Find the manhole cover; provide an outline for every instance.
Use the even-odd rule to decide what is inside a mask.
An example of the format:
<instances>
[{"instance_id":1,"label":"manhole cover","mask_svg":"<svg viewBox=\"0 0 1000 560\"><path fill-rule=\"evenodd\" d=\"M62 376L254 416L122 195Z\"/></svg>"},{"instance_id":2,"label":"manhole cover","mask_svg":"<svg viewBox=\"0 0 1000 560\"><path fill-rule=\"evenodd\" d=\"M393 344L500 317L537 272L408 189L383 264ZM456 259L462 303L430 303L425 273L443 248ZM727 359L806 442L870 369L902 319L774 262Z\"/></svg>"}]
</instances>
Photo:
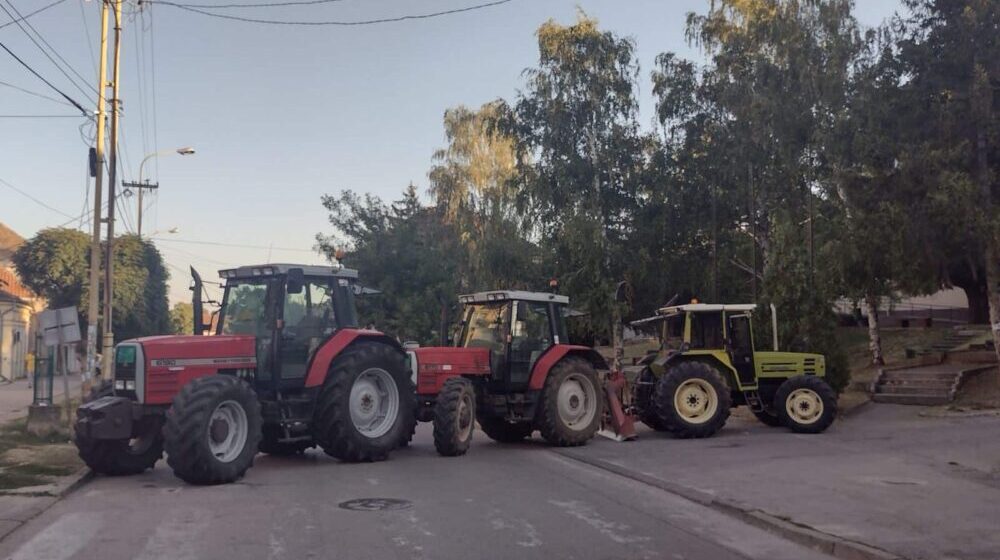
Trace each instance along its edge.
<instances>
[{"instance_id":1,"label":"manhole cover","mask_svg":"<svg viewBox=\"0 0 1000 560\"><path fill-rule=\"evenodd\" d=\"M384 498L363 498L345 501L338 504L340 508L355 511L392 511L409 509L413 504L409 501L400 499Z\"/></svg>"}]
</instances>

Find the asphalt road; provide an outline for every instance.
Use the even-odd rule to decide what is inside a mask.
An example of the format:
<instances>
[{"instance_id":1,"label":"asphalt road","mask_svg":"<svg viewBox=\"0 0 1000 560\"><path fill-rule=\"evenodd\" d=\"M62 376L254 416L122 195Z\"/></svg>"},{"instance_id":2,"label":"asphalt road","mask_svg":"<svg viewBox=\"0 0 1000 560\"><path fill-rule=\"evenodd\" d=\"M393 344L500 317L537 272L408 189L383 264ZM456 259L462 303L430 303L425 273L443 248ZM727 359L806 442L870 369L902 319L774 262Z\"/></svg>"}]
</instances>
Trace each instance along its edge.
<instances>
[{"instance_id":1,"label":"asphalt road","mask_svg":"<svg viewBox=\"0 0 1000 560\"><path fill-rule=\"evenodd\" d=\"M443 458L435 455L428 425L422 424L411 448L397 451L389 461L375 464L342 464L315 450L300 458L259 457L246 478L237 484L213 487L189 487L174 477L162 460L153 471L131 478L96 478L0 542L0 558L20 560L249 558L288 559L326 558L375 559L561 558L598 559L735 559L804 560L829 558L676 495L559 455L538 441L500 447L477 431L475 447L463 458ZM355 499L356 509L345 509L344 504Z\"/></svg>"}]
</instances>

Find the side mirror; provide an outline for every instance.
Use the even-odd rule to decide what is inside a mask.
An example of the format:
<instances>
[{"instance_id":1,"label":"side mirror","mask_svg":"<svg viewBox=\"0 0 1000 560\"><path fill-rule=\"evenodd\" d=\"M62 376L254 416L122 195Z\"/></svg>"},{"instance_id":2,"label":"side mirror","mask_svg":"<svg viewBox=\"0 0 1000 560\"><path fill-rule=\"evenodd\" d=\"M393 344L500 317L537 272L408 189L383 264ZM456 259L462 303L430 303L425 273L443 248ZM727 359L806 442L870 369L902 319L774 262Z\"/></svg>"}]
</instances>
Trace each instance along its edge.
<instances>
[{"instance_id":1,"label":"side mirror","mask_svg":"<svg viewBox=\"0 0 1000 560\"><path fill-rule=\"evenodd\" d=\"M304 277L304 272L302 268L290 268L287 273L286 284L286 291L290 294L298 294L303 292L305 282Z\"/></svg>"}]
</instances>

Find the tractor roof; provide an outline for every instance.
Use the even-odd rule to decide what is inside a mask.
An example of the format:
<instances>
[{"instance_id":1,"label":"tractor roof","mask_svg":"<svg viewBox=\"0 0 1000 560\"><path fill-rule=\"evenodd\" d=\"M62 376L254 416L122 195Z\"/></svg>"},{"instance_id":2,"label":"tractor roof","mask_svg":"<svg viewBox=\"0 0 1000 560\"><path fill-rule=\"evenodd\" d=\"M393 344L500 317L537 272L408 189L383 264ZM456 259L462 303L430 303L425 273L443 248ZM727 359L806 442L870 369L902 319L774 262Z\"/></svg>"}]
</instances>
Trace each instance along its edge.
<instances>
[{"instance_id":1,"label":"tractor roof","mask_svg":"<svg viewBox=\"0 0 1000 560\"><path fill-rule=\"evenodd\" d=\"M248 278L272 275L282 275L287 274L290 268L302 268L304 276L317 277L330 277L354 279L358 278L357 270L345 268L340 265L310 265L279 263L271 263L267 264L242 266L237 268L220 270L219 275L224 278Z\"/></svg>"},{"instance_id":2,"label":"tractor roof","mask_svg":"<svg viewBox=\"0 0 1000 560\"><path fill-rule=\"evenodd\" d=\"M693 303L688 304L664 307L657 310L657 315L671 315L683 312L705 312L728 311L752 311L757 307L756 304L716 304Z\"/></svg>"},{"instance_id":3,"label":"tractor roof","mask_svg":"<svg viewBox=\"0 0 1000 560\"><path fill-rule=\"evenodd\" d=\"M512 300L544 302L551 302L559 304L569 304L569 299L567 296L545 292L535 292L512 290L501 290L497 291L479 292L459 296L459 301L464 304L498 302Z\"/></svg>"}]
</instances>

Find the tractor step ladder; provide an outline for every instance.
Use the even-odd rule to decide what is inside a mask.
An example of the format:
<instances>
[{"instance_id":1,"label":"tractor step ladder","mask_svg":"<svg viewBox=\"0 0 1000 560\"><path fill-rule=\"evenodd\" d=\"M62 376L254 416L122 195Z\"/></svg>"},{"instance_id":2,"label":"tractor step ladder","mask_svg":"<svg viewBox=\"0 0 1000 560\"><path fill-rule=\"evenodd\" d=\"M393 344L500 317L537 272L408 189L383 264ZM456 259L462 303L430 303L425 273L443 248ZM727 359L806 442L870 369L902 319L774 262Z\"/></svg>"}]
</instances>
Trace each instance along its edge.
<instances>
[{"instance_id":1,"label":"tractor step ladder","mask_svg":"<svg viewBox=\"0 0 1000 560\"><path fill-rule=\"evenodd\" d=\"M280 439L283 442L292 442L306 440L312 438L307 434L301 436L301 432L309 426L309 418L293 416L292 407L298 404L308 404L312 401L302 398L293 398L282 397L280 391L277 395L277 399L279 415L279 424L282 428L284 437Z\"/></svg>"},{"instance_id":2,"label":"tractor step ladder","mask_svg":"<svg viewBox=\"0 0 1000 560\"><path fill-rule=\"evenodd\" d=\"M748 406L753 412L763 412L765 409L764 403L761 401L758 390L748 390L743 392Z\"/></svg>"}]
</instances>

